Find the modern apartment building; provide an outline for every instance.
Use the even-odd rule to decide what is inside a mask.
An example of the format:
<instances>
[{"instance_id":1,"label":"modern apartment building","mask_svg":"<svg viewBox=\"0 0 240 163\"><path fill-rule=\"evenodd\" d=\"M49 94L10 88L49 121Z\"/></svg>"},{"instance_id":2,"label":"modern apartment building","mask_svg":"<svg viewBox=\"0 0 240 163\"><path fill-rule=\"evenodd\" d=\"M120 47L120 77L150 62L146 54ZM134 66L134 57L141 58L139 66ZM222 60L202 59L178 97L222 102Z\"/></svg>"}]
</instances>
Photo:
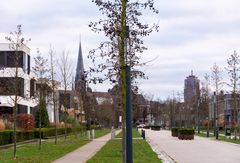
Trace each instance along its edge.
<instances>
[{"instance_id":1,"label":"modern apartment building","mask_svg":"<svg viewBox=\"0 0 240 163\"><path fill-rule=\"evenodd\" d=\"M37 104L36 100L34 99L34 95L36 88L36 83L30 71L30 50L26 45L21 45L17 51L12 48L12 44L4 43L0 43L0 115L8 114L11 115L13 110L14 102L13 98L15 93L15 75L16 69L15 65L16 55L18 58L18 83L19 87L17 93L18 91L17 109L17 113L26 113L30 114L35 112L35 108Z\"/></svg>"}]
</instances>

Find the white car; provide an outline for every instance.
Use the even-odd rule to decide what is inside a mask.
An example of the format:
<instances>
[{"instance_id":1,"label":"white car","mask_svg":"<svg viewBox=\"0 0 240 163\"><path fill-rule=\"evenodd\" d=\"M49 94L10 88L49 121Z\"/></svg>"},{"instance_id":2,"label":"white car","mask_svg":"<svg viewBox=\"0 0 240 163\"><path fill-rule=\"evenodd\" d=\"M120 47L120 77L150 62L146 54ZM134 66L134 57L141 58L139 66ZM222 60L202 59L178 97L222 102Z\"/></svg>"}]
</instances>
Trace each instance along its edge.
<instances>
[{"instance_id":1,"label":"white car","mask_svg":"<svg viewBox=\"0 0 240 163\"><path fill-rule=\"evenodd\" d=\"M142 128L146 126L145 124L140 124L136 127L138 128Z\"/></svg>"}]
</instances>

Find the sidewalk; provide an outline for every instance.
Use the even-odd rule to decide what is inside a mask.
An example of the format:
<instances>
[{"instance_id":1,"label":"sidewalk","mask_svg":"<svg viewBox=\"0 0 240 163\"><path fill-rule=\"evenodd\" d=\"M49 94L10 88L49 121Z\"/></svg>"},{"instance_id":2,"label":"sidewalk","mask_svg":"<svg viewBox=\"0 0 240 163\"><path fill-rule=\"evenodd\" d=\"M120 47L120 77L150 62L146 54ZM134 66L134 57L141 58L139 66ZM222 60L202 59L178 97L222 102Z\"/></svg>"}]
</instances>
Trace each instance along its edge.
<instances>
[{"instance_id":1,"label":"sidewalk","mask_svg":"<svg viewBox=\"0 0 240 163\"><path fill-rule=\"evenodd\" d=\"M68 154L52 162L53 163L84 163L98 152L111 138L111 133L108 134L99 138L95 139L92 141L83 146ZM119 129L117 132L116 130L116 136L120 131Z\"/></svg>"},{"instance_id":2,"label":"sidewalk","mask_svg":"<svg viewBox=\"0 0 240 163\"><path fill-rule=\"evenodd\" d=\"M147 139L151 142L150 145L154 145L154 148L156 148L160 151L165 153L169 156L175 161L179 163L239 163L240 161L240 145L236 144L210 140L211 139L196 136L195 135L194 140L180 140L177 138L171 136L171 132L166 130L156 131L146 130L146 135Z\"/></svg>"}]
</instances>

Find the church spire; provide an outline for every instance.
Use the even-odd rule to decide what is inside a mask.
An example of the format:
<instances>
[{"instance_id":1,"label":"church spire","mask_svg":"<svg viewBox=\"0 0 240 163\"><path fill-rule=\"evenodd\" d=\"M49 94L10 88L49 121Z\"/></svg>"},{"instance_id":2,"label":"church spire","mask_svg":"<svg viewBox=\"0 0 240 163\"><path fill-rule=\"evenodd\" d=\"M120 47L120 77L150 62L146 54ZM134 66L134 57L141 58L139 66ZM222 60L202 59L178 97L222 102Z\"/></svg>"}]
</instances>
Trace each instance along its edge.
<instances>
[{"instance_id":1,"label":"church spire","mask_svg":"<svg viewBox=\"0 0 240 163\"><path fill-rule=\"evenodd\" d=\"M76 70L75 83L75 88L77 89L81 88L85 88L85 83L84 68L83 62L82 51L81 44L81 40L80 38L79 47L78 55L77 66Z\"/></svg>"}]
</instances>

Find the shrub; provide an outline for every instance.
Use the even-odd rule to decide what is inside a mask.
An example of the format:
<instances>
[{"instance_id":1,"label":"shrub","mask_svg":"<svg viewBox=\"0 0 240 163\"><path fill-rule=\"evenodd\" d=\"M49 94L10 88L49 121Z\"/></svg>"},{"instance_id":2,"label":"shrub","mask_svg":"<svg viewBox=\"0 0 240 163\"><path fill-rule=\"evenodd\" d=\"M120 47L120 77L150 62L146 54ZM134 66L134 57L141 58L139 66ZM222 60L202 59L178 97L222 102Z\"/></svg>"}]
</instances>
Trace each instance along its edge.
<instances>
[{"instance_id":1,"label":"shrub","mask_svg":"<svg viewBox=\"0 0 240 163\"><path fill-rule=\"evenodd\" d=\"M178 137L178 132L179 128L172 128L171 131L173 137Z\"/></svg>"},{"instance_id":2,"label":"shrub","mask_svg":"<svg viewBox=\"0 0 240 163\"><path fill-rule=\"evenodd\" d=\"M195 130L194 129L186 128L180 128L182 129L178 129L178 133L180 134L191 135L193 134L194 136Z\"/></svg>"},{"instance_id":3,"label":"shrub","mask_svg":"<svg viewBox=\"0 0 240 163\"><path fill-rule=\"evenodd\" d=\"M46 138L50 137L55 136L55 128L41 128L41 136L42 138ZM64 128L57 128L57 132L59 136L60 135L64 134L65 130ZM35 130L35 137L38 138L39 138L39 133L40 135L39 128L38 128L36 129ZM69 133L73 132L73 129L71 128L67 128L67 133Z\"/></svg>"},{"instance_id":4,"label":"shrub","mask_svg":"<svg viewBox=\"0 0 240 163\"><path fill-rule=\"evenodd\" d=\"M150 127L151 126L147 125L142 128L146 129L150 129Z\"/></svg>"},{"instance_id":5,"label":"shrub","mask_svg":"<svg viewBox=\"0 0 240 163\"><path fill-rule=\"evenodd\" d=\"M5 129L5 125L2 119L0 119L0 130L4 130Z\"/></svg>"},{"instance_id":6,"label":"shrub","mask_svg":"<svg viewBox=\"0 0 240 163\"><path fill-rule=\"evenodd\" d=\"M194 135L195 131L194 129L186 128L182 128L178 130L178 138L184 140L190 140L194 139Z\"/></svg>"},{"instance_id":7,"label":"shrub","mask_svg":"<svg viewBox=\"0 0 240 163\"><path fill-rule=\"evenodd\" d=\"M0 145L10 144L13 143L13 130L7 130L3 131L0 131ZM27 140L34 139L35 137L34 131L16 131L17 141L18 142L24 141Z\"/></svg>"},{"instance_id":8,"label":"shrub","mask_svg":"<svg viewBox=\"0 0 240 163\"><path fill-rule=\"evenodd\" d=\"M12 143L12 135L13 131L9 130L4 130L6 131L0 131L0 145L3 145Z\"/></svg>"},{"instance_id":9,"label":"shrub","mask_svg":"<svg viewBox=\"0 0 240 163\"><path fill-rule=\"evenodd\" d=\"M26 140L30 140L35 138L35 135L33 130L29 131L18 131L16 132L17 138L17 142L25 141ZM12 133L13 135L13 132Z\"/></svg>"},{"instance_id":10,"label":"shrub","mask_svg":"<svg viewBox=\"0 0 240 163\"><path fill-rule=\"evenodd\" d=\"M17 122L16 124L17 128L25 130L33 130L34 128L34 118L32 114L19 114L16 116Z\"/></svg>"},{"instance_id":11,"label":"shrub","mask_svg":"<svg viewBox=\"0 0 240 163\"><path fill-rule=\"evenodd\" d=\"M46 107L46 103L47 102L44 101L40 102L40 103L37 110L35 114L35 127L38 128L39 126L39 119L40 121L39 117L40 111L41 113L41 126L42 128L49 127L50 121L49 123L49 118L48 113Z\"/></svg>"},{"instance_id":12,"label":"shrub","mask_svg":"<svg viewBox=\"0 0 240 163\"><path fill-rule=\"evenodd\" d=\"M13 122L9 121L8 119L4 119L3 121L5 125L5 129L12 130L13 128Z\"/></svg>"}]
</instances>

